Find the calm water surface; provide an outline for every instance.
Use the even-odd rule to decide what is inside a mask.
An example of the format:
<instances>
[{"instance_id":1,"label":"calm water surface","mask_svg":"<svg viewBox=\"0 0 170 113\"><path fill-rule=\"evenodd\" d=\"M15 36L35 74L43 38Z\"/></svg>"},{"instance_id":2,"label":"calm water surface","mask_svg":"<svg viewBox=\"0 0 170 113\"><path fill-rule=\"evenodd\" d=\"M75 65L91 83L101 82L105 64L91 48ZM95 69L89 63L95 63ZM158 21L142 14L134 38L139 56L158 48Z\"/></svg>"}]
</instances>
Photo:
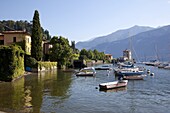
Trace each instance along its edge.
<instances>
[{"instance_id":1,"label":"calm water surface","mask_svg":"<svg viewBox=\"0 0 170 113\"><path fill-rule=\"evenodd\" d=\"M155 73L155 77L147 76L145 80L133 81L129 81L127 87L123 88L116 89L104 91L99 91L98 85L103 82L107 82L115 80L115 77L112 71L108 76L108 72L104 70L102 71L97 71L97 75L94 77L77 77L70 72L64 72L61 70L57 70L50 72L45 72L38 74L34 74L26 76L12 83L0 83L0 111L3 111L11 113L65 113L169 113L170 109L170 70L157 69L156 67L145 67Z\"/></svg>"}]
</instances>

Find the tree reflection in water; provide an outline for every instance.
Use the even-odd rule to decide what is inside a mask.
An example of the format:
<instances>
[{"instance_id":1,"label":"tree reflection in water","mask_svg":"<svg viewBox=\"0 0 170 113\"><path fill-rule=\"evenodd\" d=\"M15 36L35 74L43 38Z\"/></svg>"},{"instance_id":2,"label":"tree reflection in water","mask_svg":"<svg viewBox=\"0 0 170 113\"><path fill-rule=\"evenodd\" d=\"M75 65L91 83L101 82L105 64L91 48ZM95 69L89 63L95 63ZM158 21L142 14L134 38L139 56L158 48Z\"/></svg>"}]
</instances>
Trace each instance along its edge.
<instances>
[{"instance_id":1,"label":"tree reflection in water","mask_svg":"<svg viewBox=\"0 0 170 113\"><path fill-rule=\"evenodd\" d=\"M43 99L45 98L50 100L52 98L51 97L59 98L59 103L62 103L65 99L69 97L69 95L68 91L70 87L72 80L70 74L71 73L63 73L63 72L59 70L55 70L53 71L44 72L40 73L36 73L29 75L23 77L14 82L11 83L9 82L0 83L0 109L1 111L12 112L32 112L39 113L41 109L42 104L46 106L46 105L50 104ZM50 97L50 98L46 98L46 97Z\"/></svg>"}]
</instances>

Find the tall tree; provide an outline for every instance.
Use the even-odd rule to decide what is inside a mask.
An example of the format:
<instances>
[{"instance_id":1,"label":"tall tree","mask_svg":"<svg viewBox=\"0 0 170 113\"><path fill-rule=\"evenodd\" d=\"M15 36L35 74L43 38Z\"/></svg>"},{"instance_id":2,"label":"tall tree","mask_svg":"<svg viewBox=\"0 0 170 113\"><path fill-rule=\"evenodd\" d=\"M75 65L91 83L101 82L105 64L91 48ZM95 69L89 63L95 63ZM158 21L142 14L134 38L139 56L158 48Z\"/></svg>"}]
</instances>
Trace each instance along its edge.
<instances>
[{"instance_id":1,"label":"tall tree","mask_svg":"<svg viewBox=\"0 0 170 113\"><path fill-rule=\"evenodd\" d=\"M39 18L39 14L37 10L35 10L33 20L33 25L32 32L31 41L32 39L31 44L31 56L37 60L40 61L42 58L42 32Z\"/></svg>"}]
</instances>

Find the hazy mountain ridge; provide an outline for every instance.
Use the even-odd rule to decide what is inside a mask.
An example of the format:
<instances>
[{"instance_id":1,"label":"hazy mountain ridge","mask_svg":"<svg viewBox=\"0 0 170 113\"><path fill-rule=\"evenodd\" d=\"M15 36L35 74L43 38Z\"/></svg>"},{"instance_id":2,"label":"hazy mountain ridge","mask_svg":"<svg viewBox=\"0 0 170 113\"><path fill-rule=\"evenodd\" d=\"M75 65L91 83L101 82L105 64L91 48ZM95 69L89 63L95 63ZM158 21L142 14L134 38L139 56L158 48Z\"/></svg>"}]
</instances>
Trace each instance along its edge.
<instances>
[{"instance_id":1,"label":"hazy mountain ridge","mask_svg":"<svg viewBox=\"0 0 170 113\"><path fill-rule=\"evenodd\" d=\"M124 39L116 41L113 41L108 43L104 43L91 48L89 49L96 49L100 51L104 51L105 53L109 53L113 55L114 57L118 57L122 56L122 51L126 49L132 49L133 57L144 61L145 60L155 59L160 60L170 60L170 39L170 25L166 26L155 29L137 34L131 37ZM131 41L131 45L130 43Z\"/></svg>"},{"instance_id":2,"label":"hazy mountain ridge","mask_svg":"<svg viewBox=\"0 0 170 113\"><path fill-rule=\"evenodd\" d=\"M131 36L133 36L139 33L147 31L154 29L154 28L149 27L139 26L136 25L136 26L131 27L131 28L119 30L108 35L104 36L102 36L95 38L92 40L81 42L76 43L76 47L79 49L85 48L88 49L92 48L100 44L114 41L125 39Z\"/></svg>"}]
</instances>

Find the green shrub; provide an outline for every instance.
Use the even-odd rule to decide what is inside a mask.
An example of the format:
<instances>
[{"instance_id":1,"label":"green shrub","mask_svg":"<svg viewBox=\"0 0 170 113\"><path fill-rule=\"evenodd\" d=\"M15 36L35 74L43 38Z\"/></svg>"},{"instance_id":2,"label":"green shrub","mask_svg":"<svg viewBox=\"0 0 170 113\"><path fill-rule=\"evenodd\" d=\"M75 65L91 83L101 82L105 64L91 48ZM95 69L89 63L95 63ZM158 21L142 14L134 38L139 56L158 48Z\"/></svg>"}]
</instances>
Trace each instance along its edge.
<instances>
[{"instance_id":1,"label":"green shrub","mask_svg":"<svg viewBox=\"0 0 170 113\"><path fill-rule=\"evenodd\" d=\"M37 63L38 63L36 59L32 57L26 57L25 60L25 67L36 68L37 67Z\"/></svg>"},{"instance_id":2,"label":"green shrub","mask_svg":"<svg viewBox=\"0 0 170 113\"><path fill-rule=\"evenodd\" d=\"M55 66L57 66L57 62L43 62L39 61L38 63L38 67L39 67L41 71L42 67L43 67L48 70L49 69L51 69Z\"/></svg>"},{"instance_id":3,"label":"green shrub","mask_svg":"<svg viewBox=\"0 0 170 113\"><path fill-rule=\"evenodd\" d=\"M24 52L20 46L13 45L11 46L0 46L0 80L3 81L11 81L15 79L24 74Z\"/></svg>"}]
</instances>

